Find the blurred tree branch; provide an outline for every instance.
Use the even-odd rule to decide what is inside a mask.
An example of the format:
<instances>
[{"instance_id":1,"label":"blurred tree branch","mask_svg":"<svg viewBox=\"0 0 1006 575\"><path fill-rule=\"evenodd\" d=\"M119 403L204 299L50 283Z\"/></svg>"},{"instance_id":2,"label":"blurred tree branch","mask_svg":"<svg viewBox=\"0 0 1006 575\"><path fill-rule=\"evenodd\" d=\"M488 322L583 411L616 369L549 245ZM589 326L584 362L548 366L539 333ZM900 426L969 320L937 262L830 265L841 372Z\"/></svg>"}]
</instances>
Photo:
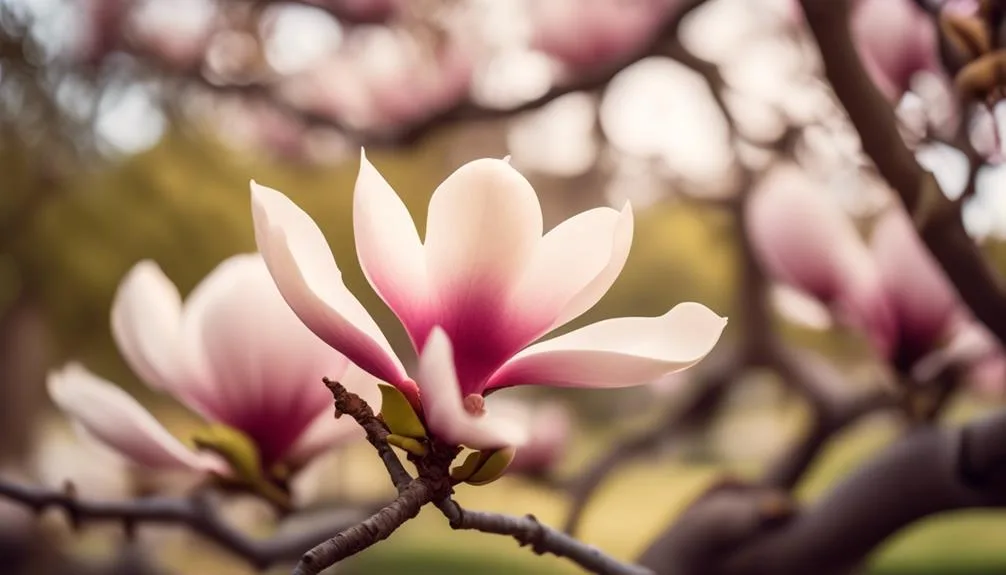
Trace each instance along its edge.
<instances>
[{"instance_id":1,"label":"blurred tree branch","mask_svg":"<svg viewBox=\"0 0 1006 575\"><path fill-rule=\"evenodd\" d=\"M18 484L0 479L0 497L23 504L39 514L49 508L62 509L75 527L92 522L122 523L128 533L138 525L146 523L183 525L260 569L299 557L305 549L331 536L347 526L358 522L365 512L359 509L342 509L330 512L330 517L321 526L305 532L279 535L269 539L254 539L225 522L216 510L207 493L200 493L190 498L153 497L126 501L95 501L78 498L69 491L60 491Z\"/></svg>"},{"instance_id":2,"label":"blurred tree branch","mask_svg":"<svg viewBox=\"0 0 1006 575\"><path fill-rule=\"evenodd\" d=\"M660 573L755 574L851 573L880 542L907 525L934 514L957 509L1006 506L1003 470L1006 463L1006 414L1001 414L955 429L939 429L931 426L916 428L852 474L811 507L780 524L763 521L765 509L759 507L758 498L735 492L712 493L684 513L677 525L671 528L641 556L641 563ZM693 543L701 538L703 549L696 549Z\"/></svg>"}]
</instances>

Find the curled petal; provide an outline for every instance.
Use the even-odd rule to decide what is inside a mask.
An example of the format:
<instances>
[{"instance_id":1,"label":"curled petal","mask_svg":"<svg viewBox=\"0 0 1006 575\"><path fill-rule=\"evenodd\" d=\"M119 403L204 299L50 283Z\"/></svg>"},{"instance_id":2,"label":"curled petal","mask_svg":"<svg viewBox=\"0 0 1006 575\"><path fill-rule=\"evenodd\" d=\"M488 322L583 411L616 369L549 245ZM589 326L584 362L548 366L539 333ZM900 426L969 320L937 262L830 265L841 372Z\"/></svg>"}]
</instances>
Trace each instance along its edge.
<instances>
[{"instance_id":1,"label":"curled petal","mask_svg":"<svg viewBox=\"0 0 1006 575\"><path fill-rule=\"evenodd\" d=\"M78 422L86 432L132 461L144 467L168 470L222 471L222 464L215 457L196 453L187 448L167 431L151 414L122 389L98 377L77 364L70 364L62 369L51 373L47 383L50 396L59 407Z\"/></svg>"},{"instance_id":2,"label":"curled petal","mask_svg":"<svg viewBox=\"0 0 1006 575\"><path fill-rule=\"evenodd\" d=\"M438 326L431 331L419 362L418 380L425 419L432 433L443 441L476 449L496 449L508 446L518 446L526 441L526 426L521 422L487 412L473 414L466 410L463 403L455 370L451 343L446 333Z\"/></svg>"},{"instance_id":3,"label":"curled petal","mask_svg":"<svg viewBox=\"0 0 1006 575\"><path fill-rule=\"evenodd\" d=\"M406 377L404 369L377 325L362 305L345 286L331 251L321 231L313 220L282 193L251 182L256 241L271 274L284 298L299 318L319 337L359 366L381 380L400 387L406 395L415 396L415 389Z\"/></svg>"},{"instance_id":4,"label":"curled petal","mask_svg":"<svg viewBox=\"0 0 1006 575\"><path fill-rule=\"evenodd\" d=\"M531 322L548 322L535 337L568 322L590 309L606 293L620 273L627 259L632 240L634 223L631 206L627 203L621 212L608 208L596 208L577 215L561 223L544 236L512 300L514 312L527 315Z\"/></svg>"},{"instance_id":5,"label":"curled petal","mask_svg":"<svg viewBox=\"0 0 1006 575\"><path fill-rule=\"evenodd\" d=\"M416 334L417 330L422 329L423 319L429 312L427 275L423 246L412 218L399 196L361 151L360 169L354 193L353 224L357 252L362 269L370 284L406 327L416 347L420 344L416 339L426 334Z\"/></svg>"},{"instance_id":6,"label":"curled petal","mask_svg":"<svg viewBox=\"0 0 1006 575\"><path fill-rule=\"evenodd\" d=\"M718 340L727 321L701 304L688 302L677 305L663 316L652 318L619 318L602 321L532 346L519 353L499 370L489 382L488 389L533 383L569 387L621 387L648 383L662 376L694 365L709 353Z\"/></svg>"}]
</instances>

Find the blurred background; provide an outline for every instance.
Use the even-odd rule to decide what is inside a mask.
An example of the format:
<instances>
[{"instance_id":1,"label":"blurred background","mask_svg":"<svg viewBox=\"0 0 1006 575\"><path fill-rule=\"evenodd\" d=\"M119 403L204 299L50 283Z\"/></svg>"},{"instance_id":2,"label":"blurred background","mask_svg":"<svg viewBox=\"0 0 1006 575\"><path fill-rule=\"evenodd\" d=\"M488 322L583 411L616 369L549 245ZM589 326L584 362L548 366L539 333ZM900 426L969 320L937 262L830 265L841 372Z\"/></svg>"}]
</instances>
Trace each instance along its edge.
<instances>
[{"instance_id":1,"label":"blurred background","mask_svg":"<svg viewBox=\"0 0 1006 575\"><path fill-rule=\"evenodd\" d=\"M586 208L632 202L638 217L633 249L623 275L599 305L566 329L607 317L660 314L682 300L700 301L732 319L725 340L741 339L752 316L743 235L733 203L778 164L797 167L808 191L830 195L864 226L890 199L824 81L798 7L787 0L710 0L681 19L686 0L304 0L0 0L0 459L8 475L57 488L70 480L80 495L114 499L173 488L78 440L44 395L45 373L75 359L136 395L180 436L199 422L175 402L146 388L126 366L109 336L109 308L117 284L134 262L153 258L185 294L225 256L254 250L247 183L252 179L288 193L326 232L349 286L373 313L404 358L411 354L405 333L362 278L353 247L350 205L361 145L405 200L422 230L428 198L439 182L468 159L506 156L537 188L548 227ZM705 424L621 467L590 501L579 533L583 539L627 560L637 555L689 500L725 475L752 475L787 446L808 422L808 410L772 373L746 372ZM513 475L488 487L461 487L458 500L472 508L527 513L560 526L571 504L562 486L621 438L652 425L692 393L687 375L631 390L578 392L535 389L521 399L562 404L547 418L563 446L531 477ZM574 573L566 562L518 550L510 539L450 531L439 516L426 512L387 541L339 567L338 573ZM36 561L53 561L49 548L92 567L132 568L136 551L170 573L254 573L241 561L179 528L143 527L129 544L118 527L86 527L76 532L55 512L40 522ZM1006 573L1006 517L972 511L924 522L887 543L871 561L875 573ZM964 155L931 136L930 126L952 121L937 72L923 69L895 99L908 140L948 190L963 189L968 167ZM819 350L839 365L851 386L867 386L888 368L858 332L812 324L805 310L777 297L770 324L788 341ZM378 460L363 446L332 454L298 480L305 507L347 500L371 501L393 494ZM898 426L887 417L872 417L848 430L826 449L798 490L810 500L894 436ZM1006 208L996 139L965 213L968 228L994 261L1005 263ZM955 396L947 417L962 420L998 406L1003 389L988 383ZM274 529L268 509L236 501L232 519L256 533ZM0 507L0 517L16 531L35 529L38 522L13 507ZM976 148L998 133L994 108L972 134ZM0 544L0 566L11 551Z\"/></svg>"}]
</instances>

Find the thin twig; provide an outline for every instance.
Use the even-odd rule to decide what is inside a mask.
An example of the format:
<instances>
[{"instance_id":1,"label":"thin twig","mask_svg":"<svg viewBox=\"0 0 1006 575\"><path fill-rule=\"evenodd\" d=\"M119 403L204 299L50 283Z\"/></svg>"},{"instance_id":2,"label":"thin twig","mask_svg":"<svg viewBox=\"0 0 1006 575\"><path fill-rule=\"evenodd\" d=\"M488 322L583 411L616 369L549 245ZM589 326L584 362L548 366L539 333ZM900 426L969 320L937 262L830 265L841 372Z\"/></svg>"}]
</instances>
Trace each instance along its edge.
<instances>
[{"instance_id":1,"label":"thin twig","mask_svg":"<svg viewBox=\"0 0 1006 575\"><path fill-rule=\"evenodd\" d=\"M401 492L409 486L413 479L404 466L386 439L390 432L384 423L363 399L347 390L342 384L326 377L322 380L332 393L338 416L349 415L365 430L368 441L374 446L382 460L396 488Z\"/></svg>"},{"instance_id":2,"label":"thin twig","mask_svg":"<svg viewBox=\"0 0 1006 575\"><path fill-rule=\"evenodd\" d=\"M622 562L607 555L600 550L577 540L569 535L543 524L532 515L518 517L501 514L466 510L450 498L434 502L448 520L452 528L458 530L474 530L488 533L511 536L522 546L528 546L538 555L548 553L569 559L589 572L601 575L654 575L651 570L635 565Z\"/></svg>"}]
</instances>

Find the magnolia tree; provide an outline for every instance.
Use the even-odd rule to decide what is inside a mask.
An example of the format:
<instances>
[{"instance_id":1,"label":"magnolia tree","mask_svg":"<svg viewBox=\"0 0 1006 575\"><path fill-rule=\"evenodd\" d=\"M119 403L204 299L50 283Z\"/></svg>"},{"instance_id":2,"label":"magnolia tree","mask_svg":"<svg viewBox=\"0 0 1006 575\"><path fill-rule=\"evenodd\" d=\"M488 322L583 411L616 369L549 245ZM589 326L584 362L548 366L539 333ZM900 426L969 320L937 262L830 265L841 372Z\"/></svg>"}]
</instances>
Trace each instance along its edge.
<instances>
[{"instance_id":1,"label":"magnolia tree","mask_svg":"<svg viewBox=\"0 0 1006 575\"><path fill-rule=\"evenodd\" d=\"M535 553L562 556L590 572L609 574L752 574L852 573L890 536L923 518L949 510L1006 505L1006 413L953 426L940 424L944 408L957 393L1001 395L1006 378L1006 294L979 245L997 233L994 222L981 226L982 178L1002 157L995 108L1003 94L1005 4L996 0L819 0L747 2L684 0L509 2L334 0L298 3L97 0L68 7L83 32L57 43L43 31L47 15L25 4L4 5L0 88L34 89L51 114L71 116L101 145L100 104L87 114L61 94L72 81L81 100L99 102L111 84L145 90L150 112L219 126L242 143L301 160L322 161L349 155L359 163L351 213L356 253L365 278L407 332L416 361L396 355L378 322L346 285L328 242L313 218L282 192L250 181L249 218L258 251L222 261L185 299L153 261L139 262L122 280L111 309L111 329L120 353L141 380L195 412L207 423L183 443L125 391L74 362L51 371L46 389L87 442L115 452L137 469L189 477L187 493L112 501L4 480L0 496L35 509L62 507L76 524L95 521L181 524L259 568L295 561L294 574L318 573L386 538L431 504L453 528L509 536ZM581 517L597 488L620 466L708 425L747 372L768 369L808 405L812 416L801 436L754 476L721 480L698 495L634 561L618 559L575 538ZM661 316L610 318L555 336L547 335L590 310L617 280L631 253L636 206L654 199L624 191L654 181L671 194L720 209L737 225L738 299L731 337L721 339L728 319L701 303L681 302ZM310 463L331 449L365 441L372 445L398 495L328 517L310 529L255 539L222 517L215 492L238 492L262 499L282 518L302 512L294 484ZM576 425L567 405L514 401L508 389L528 385L588 388L682 387L681 399L653 426L626 437L571 477L555 474ZM423 237L398 194L359 148L413 145L446 126L500 119L515 157L467 159L431 193ZM832 437L862 418L879 412L902 423L901 435L812 503L798 505L793 491ZM550 156L562 174L581 163L607 177L614 208L597 203L546 231L538 195L519 168ZM504 515L463 508L454 492L489 484L506 474L532 477L570 499L565 525L549 526L530 515ZM787 341L775 327L774 312L805 327L853 332L867 342L879 384L865 387L835 361ZM598 126L551 142L554 149L527 153L526 122L549 134L547 119L516 115L558 105L582 92ZM776 43L755 74L781 90L753 81L740 52L709 33L745 19ZM667 102L685 107L680 123L713 111L682 149L658 120ZM641 83L634 89L653 98L633 101L622 85L645 68L666 80L670 63L689 72L680 83ZM3 128L22 135L38 128L39 115L15 114L7 97ZM582 139L605 149L577 153ZM647 179L623 179L642 164ZM709 141L726 160L709 162Z\"/></svg>"}]
</instances>

